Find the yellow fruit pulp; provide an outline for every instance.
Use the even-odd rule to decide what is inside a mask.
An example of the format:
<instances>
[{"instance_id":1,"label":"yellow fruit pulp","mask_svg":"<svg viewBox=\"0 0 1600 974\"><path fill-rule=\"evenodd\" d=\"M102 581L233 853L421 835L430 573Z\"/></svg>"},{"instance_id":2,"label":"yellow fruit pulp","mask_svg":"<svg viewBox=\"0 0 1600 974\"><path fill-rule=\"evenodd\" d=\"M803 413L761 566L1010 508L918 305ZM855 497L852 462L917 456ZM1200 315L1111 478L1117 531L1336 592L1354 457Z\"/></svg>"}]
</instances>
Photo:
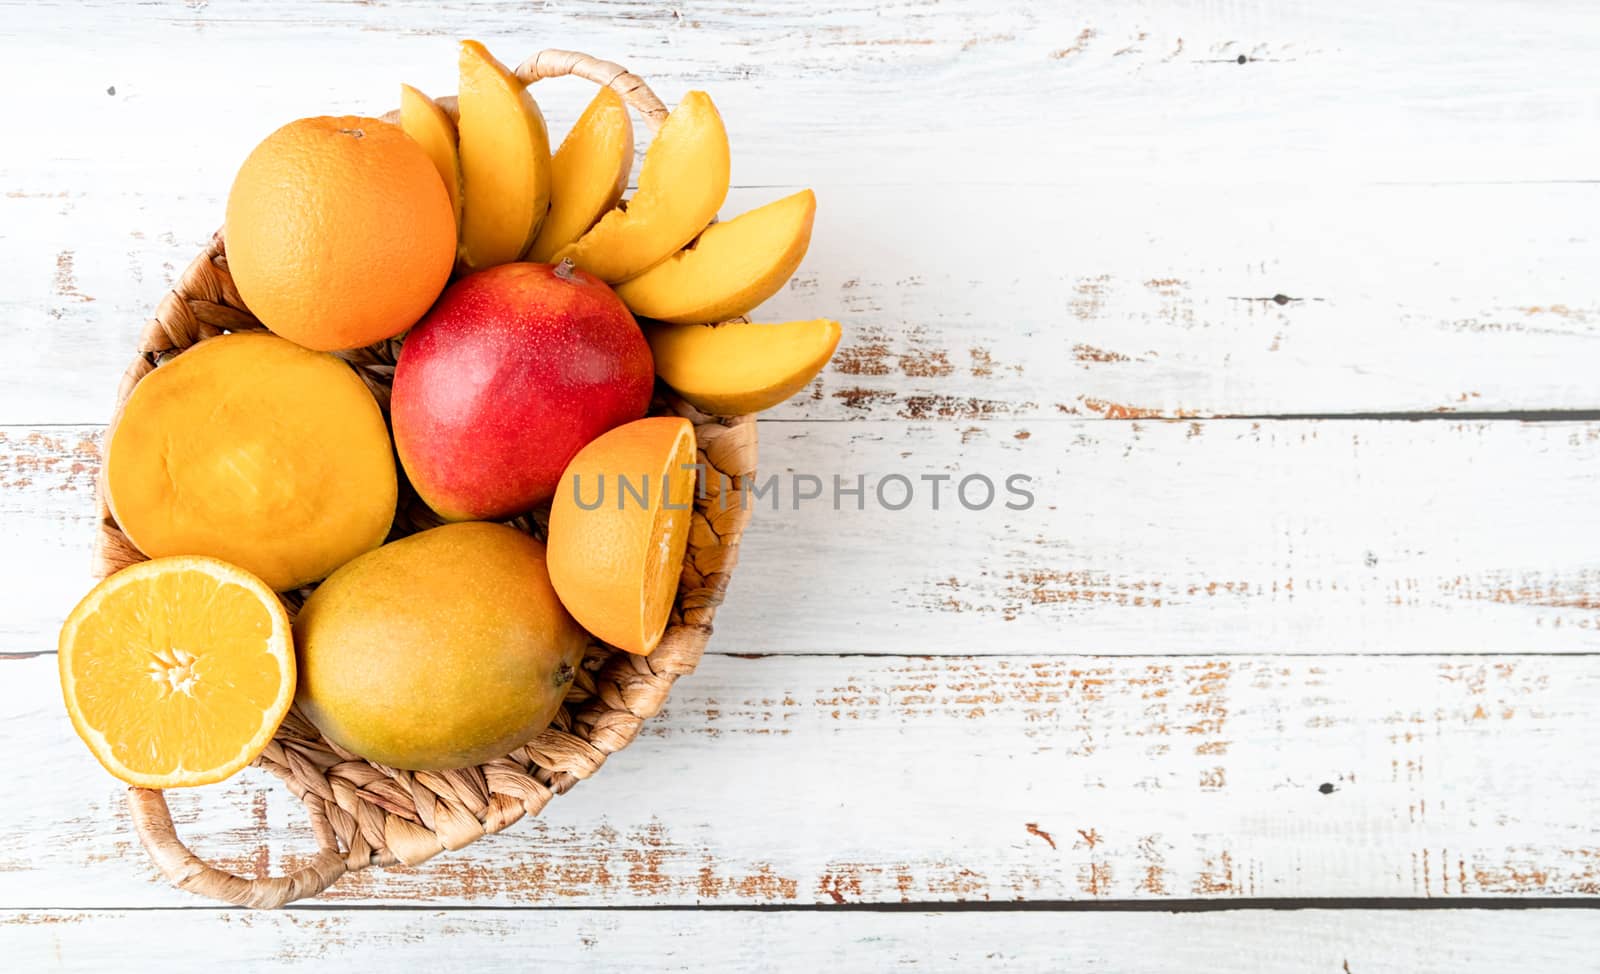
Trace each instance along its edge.
<instances>
[{"instance_id":1,"label":"yellow fruit pulp","mask_svg":"<svg viewBox=\"0 0 1600 974\"><path fill-rule=\"evenodd\" d=\"M438 171L446 187L459 231L462 214L461 171L457 143L456 126L450 118L433 100L416 88L402 84L400 118L402 129L423 148Z\"/></svg>"},{"instance_id":2,"label":"yellow fruit pulp","mask_svg":"<svg viewBox=\"0 0 1600 974\"><path fill-rule=\"evenodd\" d=\"M460 45L459 150L463 179L463 207L460 240L462 262L472 270L517 261L532 242L548 209L551 191L551 159L545 122L540 110L520 80L478 42L468 40Z\"/></svg>"},{"instance_id":3,"label":"yellow fruit pulp","mask_svg":"<svg viewBox=\"0 0 1600 974\"><path fill-rule=\"evenodd\" d=\"M306 585L382 542L392 524L398 483L387 429L375 399L349 365L328 354L312 352L263 331L222 335L199 343L140 380L110 432L104 473L107 499L121 529L146 556L205 555L239 565L280 592Z\"/></svg>"},{"instance_id":4,"label":"yellow fruit pulp","mask_svg":"<svg viewBox=\"0 0 1600 974\"><path fill-rule=\"evenodd\" d=\"M635 654L648 654L658 645L668 624L687 545L695 488L696 443L692 424L679 417L651 417L617 427L588 444L569 465L552 504L548 534L550 578L564 606L585 629L612 645ZM586 510L603 484L602 502Z\"/></svg>"},{"instance_id":5,"label":"yellow fruit pulp","mask_svg":"<svg viewBox=\"0 0 1600 974\"><path fill-rule=\"evenodd\" d=\"M696 445L692 425L683 420L658 483L662 485L655 498L650 536L653 542L647 548L640 601L642 641L630 652L647 653L654 649L664 634L676 594L686 550L696 483L695 476Z\"/></svg>"},{"instance_id":6,"label":"yellow fruit pulp","mask_svg":"<svg viewBox=\"0 0 1600 974\"><path fill-rule=\"evenodd\" d=\"M706 228L691 245L637 277L617 286L616 292L636 315L677 323L714 323L745 315L783 288L800 264L809 244L815 215L815 195L808 189Z\"/></svg>"},{"instance_id":7,"label":"yellow fruit pulp","mask_svg":"<svg viewBox=\"0 0 1600 974\"><path fill-rule=\"evenodd\" d=\"M610 284L636 277L683 247L709 225L727 196L730 174L729 146L724 124L708 94L694 90L673 110L647 150L634 196L621 208L607 212L591 230L552 257L553 262L567 259Z\"/></svg>"},{"instance_id":8,"label":"yellow fruit pulp","mask_svg":"<svg viewBox=\"0 0 1600 974\"><path fill-rule=\"evenodd\" d=\"M105 768L123 781L143 787L166 788L207 784L226 778L249 763L266 746L287 711L295 690L295 664L289 621L282 605L264 583L237 567L206 557L173 557L139 563L104 580L71 612L60 633L58 662L64 700L75 729Z\"/></svg>"},{"instance_id":9,"label":"yellow fruit pulp","mask_svg":"<svg viewBox=\"0 0 1600 974\"><path fill-rule=\"evenodd\" d=\"M634 156L633 127L626 107L617 92L608 87L600 89L563 141L552 161L552 190L550 207L536 239L526 256L529 261L548 263L556 252L576 240L619 201L627 185Z\"/></svg>"},{"instance_id":10,"label":"yellow fruit pulp","mask_svg":"<svg viewBox=\"0 0 1600 974\"><path fill-rule=\"evenodd\" d=\"M828 363L840 339L841 329L837 320L816 319L776 324L733 322L717 325L646 323L645 332L651 347L658 376L697 409L712 415L738 415L757 412L779 404L804 388Z\"/></svg>"}]
</instances>

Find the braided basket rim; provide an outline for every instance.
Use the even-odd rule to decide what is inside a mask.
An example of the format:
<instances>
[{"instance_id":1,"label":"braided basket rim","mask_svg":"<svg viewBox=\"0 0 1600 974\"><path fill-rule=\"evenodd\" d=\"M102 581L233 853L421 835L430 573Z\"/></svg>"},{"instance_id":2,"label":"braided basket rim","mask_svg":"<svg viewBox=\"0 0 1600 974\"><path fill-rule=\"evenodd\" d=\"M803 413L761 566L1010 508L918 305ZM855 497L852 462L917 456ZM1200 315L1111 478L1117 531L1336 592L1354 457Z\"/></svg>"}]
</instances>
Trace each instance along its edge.
<instances>
[{"instance_id":1,"label":"braided basket rim","mask_svg":"<svg viewBox=\"0 0 1600 974\"><path fill-rule=\"evenodd\" d=\"M179 888L238 905L269 909L322 893L347 872L398 864L417 865L446 850L456 850L542 810L550 800L599 770L606 757L633 742L645 720L658 714L677 678L694 671L712 632L712 622L737 561L739 543L752 511L728 498L756 469L757 438L755 416L715 417L702 414L659 385L650 413L680 415L691 420L706 476L692 513L690 536L669 625L660 645L648 656L639 656L594 642L555 720L547 730L513 753L478 766L444 771L406 771L372 763L329 742L298 710L292 710L254 765L271 771L306 807L319 851L285 876L241 877L206 863L178 838L163 791L135 787L127 790L132 820L142 843L168 879ZM136 356L119 385L112 426L138 382L165 361L203 340L228 332L263 329L244 304L227 269L224 234L220 229L165 296L141 332ZM522 63L515 72L524 83L570 74L612 87L656 130L668 111L644 82L618 65L571 51L546 50ZM120 530L106 500L103 454L97 492L99 520L93 572L98 579L145 558ZM388 390L402 337L339 354L363 378L388 415ZM392 539L439 523L417 499L407 504L403 472L402 495ZM534 517L528 515L507 523L528 533L540 533ZM284 595L291 614L309 589ZM439 101L453 113L453 98Z\"/></svg>"}]
</instances>

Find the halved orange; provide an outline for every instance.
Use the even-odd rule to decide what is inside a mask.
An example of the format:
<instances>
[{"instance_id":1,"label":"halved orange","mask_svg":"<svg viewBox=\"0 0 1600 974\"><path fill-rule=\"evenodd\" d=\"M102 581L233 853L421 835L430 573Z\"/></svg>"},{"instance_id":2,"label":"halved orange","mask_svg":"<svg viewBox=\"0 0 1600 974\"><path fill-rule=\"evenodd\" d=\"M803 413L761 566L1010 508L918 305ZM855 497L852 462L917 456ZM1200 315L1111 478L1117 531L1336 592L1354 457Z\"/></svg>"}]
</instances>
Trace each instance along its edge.
<instances>
[{"instance_id":1,"label":"halved orange","mask_svg":"<svg viewBox=\"0 0 1600 974\"><path fill-rule=\"evenodd\" d=\"M589 632L616 647L639 655L649 654L660 641L668 623L687 544L695 486L696 443L692 424L679 417L650 417L614 428L586 445L567 466L552 503L547 536L547 562L550 578L566 610Z\"/></svg>"},{"instance_id":2,"label":"halved orange","mask_svg":"<svg viewBox=\"0 0 1600 974\"><path fill-rule=\"evenodd\" d=\"M208 557L175 556L138 563L103 580L71 611L60 633L58 659L64 702L77 732L106 770L127 783L155 789L216 783L244 767L266 747L293 700L296 673L290 622L277 596L260 579L233 565Z\"/></svg>"}]
</instances>

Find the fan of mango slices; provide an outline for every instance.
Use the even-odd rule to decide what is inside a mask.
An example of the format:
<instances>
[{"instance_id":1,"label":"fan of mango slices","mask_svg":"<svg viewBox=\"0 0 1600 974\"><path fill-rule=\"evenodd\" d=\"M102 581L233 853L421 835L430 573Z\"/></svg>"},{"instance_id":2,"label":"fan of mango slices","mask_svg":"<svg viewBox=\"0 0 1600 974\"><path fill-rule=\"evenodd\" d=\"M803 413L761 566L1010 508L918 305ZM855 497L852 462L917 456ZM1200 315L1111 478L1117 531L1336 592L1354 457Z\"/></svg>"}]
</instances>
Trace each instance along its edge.
<instances>
[{"instance_id":1,"label":"fan of mango slices","mask_svg":"<svg viewBox=\"0 0 1600 974\"><path fill-rule=\"evenodd\" d=\"M773 324L750 323L743 317L786 285L808 251L816 201L809 188L719 223L715 220L730 188L729 144L723 121L708 94L692 90L673 108L646 151L633 196L623 201L634 161L634 132L627 106L613 89L601 88L553 154L542 112L522 81L475 40L461 42L458 98L435 101L414 87L403 84L399 124L427 151L448 188L457 219L459 269L468 272L520 260L554 264L567 260L608 283L641 322L660 378L697 409L712 415L738 415L770 408L805 388L827 363L840 340L839 322L822 318Z\"/></svg>"}]
</instances>

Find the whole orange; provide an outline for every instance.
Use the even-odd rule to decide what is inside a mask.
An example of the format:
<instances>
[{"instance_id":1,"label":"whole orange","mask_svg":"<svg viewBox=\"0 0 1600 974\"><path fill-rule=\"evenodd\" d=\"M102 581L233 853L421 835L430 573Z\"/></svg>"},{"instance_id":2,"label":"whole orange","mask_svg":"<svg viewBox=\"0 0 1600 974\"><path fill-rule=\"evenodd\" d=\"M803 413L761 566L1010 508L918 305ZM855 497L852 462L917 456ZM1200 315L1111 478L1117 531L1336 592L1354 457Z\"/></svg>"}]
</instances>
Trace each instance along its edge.
<instances>
[{"instance_id":1,"label":"whole orange","mask_svg":"<svg viewBox=\"0 0 1600 974\"><path fill-rule=\"evenodd\" d=\"M446 187L425 151L396 125L372 118L346 116L299 119L273 132L250 153L235 178L227 202L225 231L228 265L244 303L268 329L307 348L324 351L363 347L401 333L422 317L447 282L456 254L455 219Z\"/></svg>"}]
</instances>

